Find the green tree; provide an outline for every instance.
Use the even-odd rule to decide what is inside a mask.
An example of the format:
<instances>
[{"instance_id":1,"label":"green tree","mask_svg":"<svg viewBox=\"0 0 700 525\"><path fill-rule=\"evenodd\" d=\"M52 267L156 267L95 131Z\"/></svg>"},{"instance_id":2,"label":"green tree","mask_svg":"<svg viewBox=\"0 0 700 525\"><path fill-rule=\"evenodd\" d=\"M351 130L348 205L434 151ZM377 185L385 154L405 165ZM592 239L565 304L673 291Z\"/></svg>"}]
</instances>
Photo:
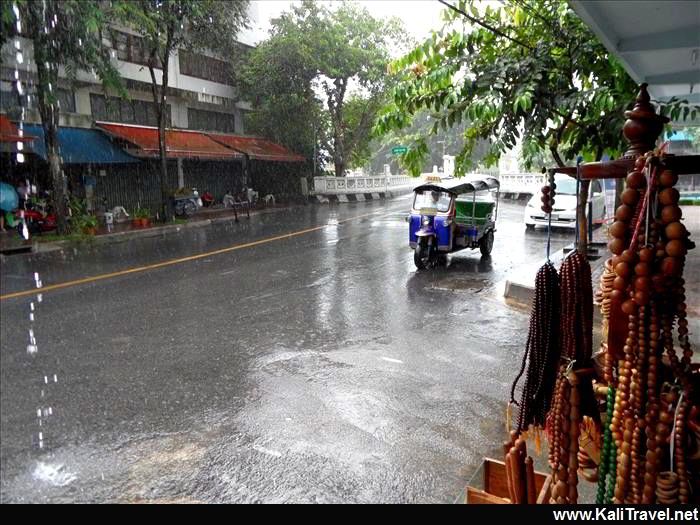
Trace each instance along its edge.
<instances>
[{"instance_id":1,"label":"green tree","mask_svg":"<svg viewBox=\"0 0 700 525\"><path fill-rule=\"evenodd\" d=\"M151 89L158 127L160 163L161 210L162 217L166 222L172 218L172 213L167 185L168 177L165 134L167 89L169 78L169 60L175 51L181 49L192 50L207 49L231 56L236 48L236 36L241 28L246 26L248 0L132 0L118 4L119 14L121 21L140 33L144 40L144 45L151 81Z\"/></svg>"},{"instance_id":2,"label":"green tree","mask_svg":"<svg viewBox=\"0 0 700 525\"><path fill-rule=\"evenodd\" d=\"M457 169L462 172L471 165L471 153L480 139L491 142L484 162L494 164L502 153L522 140L526 164L531 162L537 153L547 149L560 167L581 155L586 161L598 160L605 154L616 158L626 149L621 133L625 113L638 90L634 82L566 3L556 0L506 0L502 7L492 8L471 0L460 0L450 4L440 1L450 8L445 12L448 23L421 45L393 64L393 70L402 78L376 127L378 133L405 127L416 112L429 108L437 117L431 132L449 128L465 119L471 121L465 133L464 147L457 159ZM427 148L422 136L416 142L406 160L413 172L417 172Z\"/></svg>"},{"instance_id":3,"label":"green tree","mask_svg":"<svg viewBox=\"0 0 700 525\"><path fill-rule=\"evenodd\" d=\"M560 166L580 153L599 158L606 150L612 153L620 152L623 146L618 132L621 127L622 115L636 89L634 83L566 4L557 0L546 0L538 3L537 10L523 8L518 0L509 0L502 9L487 6L482 12L477 9L477 2L460 0L455 9L446 12L449 23L424 43L393 64L403 80L394 92L393 101L379 120L378 127L380 131L404 127L411 115L423 108L431 108L436 118L431 132L449 128L465 119L472 122L466 131L464 149L457 162L463 170L471 163L469 153L479 138L491 141L485 161L494 164L501 154L522 139L526 155L548 148Z\"/></svg>"},{"instance_id":4,"label":"green tree","mask_svg":"<svg viewBox=\"0 0 700 525\"><path fill-rule=\"evenodd\" d=\"M464 147L464 135L468 126L468 121L457 122L449 129L440 128L434 133L430 133L434 123L434 118L429 110L420 110L413 116L409 126L399 129L392 129L375 138L372 145L373 155L371 162L372 172L381 172L383 164L390 164L394 170L400 166L410 167L411 154L394 156L391 151L394 147L414 144L424 138L426 151L419 159L418 173L430 172L435 165L439 166L443 165L443 155L449 155L456 156ZM481 139L471 151L470 166L475 166L482 161L488 149L488 142ZM406 158L410 161L405 163Z\"/></svg>"},{"instance_id":5,"label":"green tree","mask_svg":"<svg viewBox=\"0 0 700 525\"><path fill-rule=\"evenodd\" d=\"M342 176L346 168L364 157L376 111L380 106L379 99L389 79L386 72L392 46L404 39L398 21L392 19L387 22L373 18L367 11L353 4L344 2L332 10L318 3L307 0L272 21L271 37L251 53L251 64L244 70L243 77L250 90L260 93L255 107L274 122L276 118L293 125L301 138L316 130L316 136L328 136L327 148L332 159L337 176ZM308 110L312 125L304 124L304 113L294 113L298 110ZM320 125L327 121L329 129L319 134L314 122ZM319 113L317 103L318 96L322 99L326 115Z\"/></svg>"},{"instance_id":6,"label":"green tree","mask_svg":"<svg viewBox=\"0 0 700 525\"><path fill-rule=\"evenodd\" d=\"M318 72L300 42L290 35L275 32L273 25L273 36L262 42L247 54L245 61L240 66L236 80L242 99L250 101L254 108L247 116L246 124L249 131L275 141L308 158L316 157L317 164L325 160L322 152L327 150L327 119L321 102L315 95L312 84Z\"/></svg>"},{"instance_id":7,"label":"green tree","mask_svg":"<svg viewBox=\"0 0 700 525\"><path fill-rule=\"evenodd\" d=\"M102 80L104 84L117 88L121 85L119 75L110 61L108 53L102 43L102 30L111 13L110 7L98 0L26 0L15 2L13 6L4 1L2 14L3 30L10 29L13 36L22 36L31 40L33 47L33 60L37 70L36 94L42 123L58 230L59 234L68 234L69 226L67 221L68 205L67 189L58 150L58 133L60 109L56 93L59 77L59 67L63 66L69 79L75 81L78 71L94 71Z\"/></svg>"}]
</instances>

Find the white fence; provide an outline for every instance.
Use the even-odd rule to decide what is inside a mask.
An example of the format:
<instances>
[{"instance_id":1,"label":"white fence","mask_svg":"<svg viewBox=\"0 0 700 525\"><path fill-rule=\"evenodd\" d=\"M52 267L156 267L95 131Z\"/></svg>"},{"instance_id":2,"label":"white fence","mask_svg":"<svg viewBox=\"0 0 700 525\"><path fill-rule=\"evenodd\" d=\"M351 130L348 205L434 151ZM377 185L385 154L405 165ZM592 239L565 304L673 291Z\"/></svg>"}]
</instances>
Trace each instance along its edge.
<instances>
[{"instance_id":1,"label":"white fence","mask_svg":"<svg viewBox=\"0 0 700 525\"><path fill-rule=\"evenodd\" d=\"M314 184L313 193L319 195L352 194L377 193L384 193L393 189L411 187L420 182L420 180L409 176L379 176L357 177L314 177Z\"/></svg>"},{"instance_id":2,"label":"white fence","mask_svg":"<svg viewBox=\"0 0 700 525\"><path fill-rule=\"evenodd\" d=\"M497 177L500 182L500 193L528 194L534 194L539 192L541 187L547 182L547 176L543 174L524 173L526 174L502 174Z\"/></svg>"},{"instance_id":3,"label":"white fence","mask_svg":"<svg viewBox=\"0 0 700 525\"><path fill-rule=\"evenodd\" d=\"M383 193L401 188L411 188L423 182L423 177L417 178L406 176L395 175L389 176L330 177L324 176L314 177L313 194L323 195ZM547 178L544 174L523 173L525 174L504 174L497 176L500 182L500 193L533 194L540 192L540 187L546 184Z\"/></svg>"}]
</instances>

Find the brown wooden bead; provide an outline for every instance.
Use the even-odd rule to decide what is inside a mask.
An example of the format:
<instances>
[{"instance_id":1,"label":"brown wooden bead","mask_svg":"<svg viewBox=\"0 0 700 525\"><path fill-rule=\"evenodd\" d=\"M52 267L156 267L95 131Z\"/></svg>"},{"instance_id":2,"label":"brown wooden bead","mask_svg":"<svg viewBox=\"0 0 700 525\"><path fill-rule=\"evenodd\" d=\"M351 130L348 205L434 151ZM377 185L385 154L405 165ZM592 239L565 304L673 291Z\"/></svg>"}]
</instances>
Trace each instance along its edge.
<instances>
[{"instance_id":1,"label":"brown wooden bead","mask_svg":"<svg viewBox=\"0 0 700 525\"><path fill-rule=\"evenodd\" d=\"M676 205L669 205L663 207L661 213L661 219L664 224L668 224L679 221L682 217L682 213L680 207Z\"/></svg>"},{"instance_id":2,"label":"brown wooden bead","mask_svg":"<svg viewBox=\"0 0 700 525\"><path fill-rule=\"evenodd\" d=\"M626 234L628 226L627 223L618 220L611 225L608 231L612 237L623 238Z\"/></svg>"},{"instance_id":3,"label":"brown wooden bead","mask_svg":"<svg viewBox=\"0 0 700 525\"><path fill-rule=\"evenodd\" d=\"M635 303L641 306L646 306L649 302L649 293L645 291L637 290L634 295L634 299Z\"/></svg>"},{"instance_id":4,"label":"brown wooden bead","mask_svg":"<svg viewBox=\"0 0 700 525\"><path fill-rule=\"evenodd\" d=\"M617 208L615 216L616 220L628 222L633 218L634 214L634 207L623 204Z\"/></svg>"},{"instance_id":5,"label":"brown wooden bead","mask_svg":"<svg viewBox=\"0 0 700 525\"><path fill-rule=\"evenodd\" d=\"M646 185L646 180L644 174L639 171L633 171L628 174L626 180L627 186L633 189L643 189Z\"/></svg>"},{"instance_id":6,"label":"brown wooden bead","mask_svg":"<svg viewBox=\"0 0 700 525\"><path fill-rule=\"evenodd\" d=\"M610 251L614 254L619 255L624 251L626 244L624 240L625 239L615 238L608 243L608 247Z\"/></svg>"},{"instance_id":7,"label":"brown wooden bead","mask_svg":"<svg viewBox=\"0 0 700 525\"><path fill-rule=\"evenodd\" d=\"M665 230L665 234L668 239L675 239L682 240L687 237L687 231L685 227L682 223L678 222L671 222L666 226Z\"/></svg>"},{"instance_id":8,"label":"brown wooden bead","mask_svg":"<svg viewBox=\"0 0 700 525\"><path fill-rule=\"evenodd\" d=\"M626 300L622 305L622 311L626 314L631 314L635 312L636 311L636 307L635 303L631 300Z\"/></svg>"},{"instance_id":9,"label":"brown wooden bead","mask_svg":"<svg viewBox=\"0 0 700 525\"><path fill-rule=\"evenodd\" d=\"M681 272L682 268L680 261L674 257L665 257L661 264L661 269L664 275L669 276L676 276Z\"/></svg>"},{"instance_id":10,"label":"brown wooden bead","mask_svg":"<svg viewBox=\"0 0 700 525\"><path fill-rule=\"evenodd\" d=\"M686 247L684 242L678 239L674 239L669 241L666 245L665 250L668 255L672 257L683 257L686 253Z\"/></svg>"},{"instance_id":11,"label":"brown wooden bead","mask_svg":"<svg viewBox=\"0 0 700 525\"><path fill-rule=\"evenodd\" d=\"M639 199L639 191L630 188L623 191L621 198L622 202L627 205L632 207L636 205Z\"/></svg>"},{"instance_id":12,"label":"brown wooden bead","mask_svg":"<svg viewBox=\"0 0 700 525\"><path fill-rule=\"evenodd\" d=\"M658 194L658 198L660 203L665 206L668 205L675 205L678 203L680 195L677 189L673 188L667 188L662 191Z\"/></svg>"},{"instance_id":13,"label":"brown wooden bead","mask_svg":"<svg viewBox=\"0 0 700 525\"><path fill-rule=\"evenodd\" d=\"M635 265L634 271L637 276L648 276L650 273L651 269L649 263L641 262L640 262Z\"/></svg>"},{"instance_id":14,"label":"brown wooden bead","mask_svg":"<svg viewBox=\"0 0 700 525\"><path fill-rule=\"evenodd\" d=\"M634 250L628 248L623 251L621 255L621 259L625 262L630 263L628 264L633 264L637 262L637 255Z\"/></svg>"},{"instance_id":15,"label":"brown wooden bead","mask_svg":"<svg viewBox=\"0 0 700 525\"><path fill-rule=\"evenodd\" d=\"M654 255L654 251L650 248L644 248L640 250L639 255L639 261L644 262L648 263L653 261Z\"/></svg>"},{"instance_id":16,"label":"brown wooden bead","mask_svg":"<svg viewBox=\"0 0 700 525\"><path fill-rule=\"evenodd\" d=\"M640 291L649 292L652 288L652 282L650 277L644 276L640 276L635 278L634 282L634 286L635 290Z\"/></svg>"},{"instance_id":17,"label":"brown wooden bead","mask_svg":"<svg viewBox=\"0 0 700 525\"><path fill-rule=\"evenodd\" d=\"M629 263L624 262L620 262L614 268L616 275L626 280L631 274L631 269Z\"/></svg>"},{"instance_id":18,"label":"brown wooden bead","mask_svg":"<svg viewBox=\"0 0 700 525\"><path fill-rule=\"evenodd\" d=\"M659 178L659 183L665 187L669 187L673 186L677 183L678 179L678 175L673 172L669 170L664 170L661 174Z\"/></svg>"}]
</instances>

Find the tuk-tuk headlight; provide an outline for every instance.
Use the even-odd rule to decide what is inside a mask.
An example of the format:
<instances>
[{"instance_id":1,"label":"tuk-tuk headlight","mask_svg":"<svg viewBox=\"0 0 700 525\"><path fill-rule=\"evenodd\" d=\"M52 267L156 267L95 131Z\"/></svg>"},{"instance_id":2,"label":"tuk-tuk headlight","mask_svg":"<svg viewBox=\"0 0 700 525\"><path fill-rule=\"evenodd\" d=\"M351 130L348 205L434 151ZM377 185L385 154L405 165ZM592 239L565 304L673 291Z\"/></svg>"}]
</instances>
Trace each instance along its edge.
<instances>
[{"instance_id":1,"label":"tuk-tuk headlight","mask_svg":"<svg viewBox=\"0 0 700 525\"><path fill-rule=\"evenodd\" d=\"M422 221L422 223L425 227L426 226L430 224L430 218L426 217L424 217Z\"/></svg>"}]
</instances>

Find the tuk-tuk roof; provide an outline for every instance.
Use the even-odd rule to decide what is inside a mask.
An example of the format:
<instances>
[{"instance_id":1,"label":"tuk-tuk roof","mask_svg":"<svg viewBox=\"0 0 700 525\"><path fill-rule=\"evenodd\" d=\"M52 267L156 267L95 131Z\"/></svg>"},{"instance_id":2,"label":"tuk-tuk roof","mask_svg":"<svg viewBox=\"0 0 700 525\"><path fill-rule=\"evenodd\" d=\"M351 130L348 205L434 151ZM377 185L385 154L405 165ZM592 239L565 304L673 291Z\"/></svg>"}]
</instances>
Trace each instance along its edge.
<instances>
[{"instance_id":1,"label":"tuk-tuk roof","mask_svg":"<svg viewBox=\"0 0 700 525\"><path fill-rule=\"evenodd\" d=\"M456 195L473 192L499 188L500 184L498 180L494 177L486 175L469 175L459 178L446 179L439 182L428 182L420 185L414 188L414 192L425 191L444 191Z\"/></svg>"}]
</instances>

